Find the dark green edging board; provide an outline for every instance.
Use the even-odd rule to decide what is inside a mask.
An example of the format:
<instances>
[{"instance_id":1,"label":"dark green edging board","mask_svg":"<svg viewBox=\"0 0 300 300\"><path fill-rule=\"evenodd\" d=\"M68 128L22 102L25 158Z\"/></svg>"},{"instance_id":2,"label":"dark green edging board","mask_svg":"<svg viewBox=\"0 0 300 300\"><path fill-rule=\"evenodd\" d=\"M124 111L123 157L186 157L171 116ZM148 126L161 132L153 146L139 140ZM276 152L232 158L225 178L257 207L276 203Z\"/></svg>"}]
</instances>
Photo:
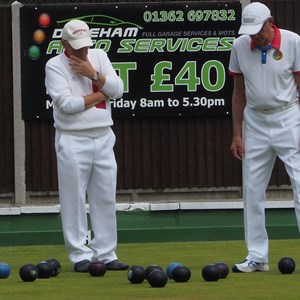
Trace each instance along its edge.
<instances>
[{"instance_id":1,"label":"dark green edging board","mask_svg":"<svg viewBox=\"0 0 300 300\"><path fill-rule=\"evenodd\" d=\"M235 240L242 240L244 235L243 222L243 210L179 210L177 211L145 211L117 212L118 228L118 237L119 243L167 242L202 241ZM20 215L0 216L0 246L37 245L58 245L63 244L63 239L61 225L61 220L59 214L24 214ZM266 212L266 223L270 239L293 239L299 237L294 209L268 209Z\"/></svg>"}]
</instances>

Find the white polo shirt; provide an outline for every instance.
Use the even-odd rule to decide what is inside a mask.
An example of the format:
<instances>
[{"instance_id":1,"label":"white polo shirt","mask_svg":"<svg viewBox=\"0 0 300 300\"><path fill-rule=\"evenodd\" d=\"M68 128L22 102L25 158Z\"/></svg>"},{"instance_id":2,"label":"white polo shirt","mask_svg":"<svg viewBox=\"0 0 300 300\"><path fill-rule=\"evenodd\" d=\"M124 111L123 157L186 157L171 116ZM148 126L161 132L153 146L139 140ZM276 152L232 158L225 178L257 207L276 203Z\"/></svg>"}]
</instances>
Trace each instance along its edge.
<instances>
[{"instance_id":1,"label":"white polo shirt","mask_svg":"<svg viewBox=\"0 0 300 300\"><path fill-rule=\"evenodd\" d=\"M272 47L265 51L258 49L251 39L249 35L242 35L234 41L230 56L229 71L231 75L236 75L243 74L244 78L247 103L248 107L257 109L264 108L275 108L296 100L299 96L297 86L294 75L294 73L300 74L300 37L295 33L287 30L279 29L273 25L275 31L275 35L271 43Z\"/></svg>"}]
</instances>

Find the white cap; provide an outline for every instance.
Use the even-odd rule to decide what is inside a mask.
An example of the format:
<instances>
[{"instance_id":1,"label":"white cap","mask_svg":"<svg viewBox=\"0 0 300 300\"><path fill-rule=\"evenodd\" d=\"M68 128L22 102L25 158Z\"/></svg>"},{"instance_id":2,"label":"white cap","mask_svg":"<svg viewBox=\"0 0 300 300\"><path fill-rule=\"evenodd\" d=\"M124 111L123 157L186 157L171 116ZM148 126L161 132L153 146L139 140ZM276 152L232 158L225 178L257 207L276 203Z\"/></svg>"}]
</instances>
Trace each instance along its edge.
<instances>
[{"instance_id":1,"label":"white cap","mask_svg":"<svg viewBox=\"0 0 300 300\"><path fill-rule=\"evenodd\" d=\"M93 43L91 39L90 33L88 25L84 22L80 20L76 20L74 19L65 24L63 28L62 35L62 39L63 39L69 42L69 43L73 49L77 50L84 47L88 47L93 45Z\"/></svg>"},{"instance_id":2,"label":"white cap","mask_svg":"<svg viewBox=\"0 0 300 300\"><path fill-rule=\"evenodd\" d=\"M268 7L263 4L259 2L252 2L251 4L247 5L244 9L242 13L242 24L240 28L238 33L240 34L244 34L253 35L257 34L261 29L266 20L271 17L271 13Z\"/></svg>"}]
</instances>

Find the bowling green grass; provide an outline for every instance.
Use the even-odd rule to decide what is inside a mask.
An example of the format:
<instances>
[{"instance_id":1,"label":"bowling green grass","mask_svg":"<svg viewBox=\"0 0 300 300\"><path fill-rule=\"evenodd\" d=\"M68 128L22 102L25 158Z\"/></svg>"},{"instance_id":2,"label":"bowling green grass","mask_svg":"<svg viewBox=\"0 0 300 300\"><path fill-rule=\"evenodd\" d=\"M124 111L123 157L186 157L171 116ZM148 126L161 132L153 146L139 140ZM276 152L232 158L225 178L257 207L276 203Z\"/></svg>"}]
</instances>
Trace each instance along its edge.
<instances>
[{"instance_id":1,"label":"bowling green grass","mask_svg":"<svg viewBox=\"0 0 300 300\"><path fill-rule=\"evenodd\" d=\"M86 273L76 273L68 261L65 250L63 246L38 246L0 247L0 261L7 262L11 267L11 275L6 279L0 279L0 299L20 299L24 300L31 299L61 300L76 299L119 299L170 299L174 300L207 299L300 299L300 240L270 240L270 272L245 274L239 273L232 273L231 268L234 263L241 261L246 256L246 249L243 241L204 242L120 244L117 251L120 261L126 262L130 265L138 264L145 267L152 264L159 265L165 269L170 262L179 262L189 267L192 274L191 279L185 283L177 283L170 279L164 288L152 288L146 280L141 284L132 284L127 280L127 271L107 271L103 277L93 277ZM23 282L20 278L18 273L21 266L26 263L37 263L54 257L61 262L62 270L58 276L47 279L37 279L33 282ZM214 282L207 282L203 280L201 272L204 265L223 260L230 268L230 272L227 278ZM290 256L296 261L296 269L294 273L289 275L284 275L280 273L277 266L279 259L284 256Z\"/></svg>"}]
</instances>

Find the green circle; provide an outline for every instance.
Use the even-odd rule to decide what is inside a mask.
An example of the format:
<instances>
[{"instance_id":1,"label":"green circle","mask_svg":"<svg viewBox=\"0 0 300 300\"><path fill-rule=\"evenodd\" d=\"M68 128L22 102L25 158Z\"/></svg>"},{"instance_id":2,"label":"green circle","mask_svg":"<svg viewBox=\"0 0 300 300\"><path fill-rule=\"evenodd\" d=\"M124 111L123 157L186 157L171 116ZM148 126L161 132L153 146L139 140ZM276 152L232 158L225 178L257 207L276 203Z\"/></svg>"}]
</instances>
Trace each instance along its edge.
<instances>
[{"instance_id":1,"label":"green circle","mask_svg":"<svg viewBox=\"0 0 300 300\"><path fill-rule=\"evenodd\" d=\"M34 45L30 47L28 51L28 53L29 57L33 60L37 60L40 57L41 53L40 48L38 46Z\"/></svg>"}]
</instances>

